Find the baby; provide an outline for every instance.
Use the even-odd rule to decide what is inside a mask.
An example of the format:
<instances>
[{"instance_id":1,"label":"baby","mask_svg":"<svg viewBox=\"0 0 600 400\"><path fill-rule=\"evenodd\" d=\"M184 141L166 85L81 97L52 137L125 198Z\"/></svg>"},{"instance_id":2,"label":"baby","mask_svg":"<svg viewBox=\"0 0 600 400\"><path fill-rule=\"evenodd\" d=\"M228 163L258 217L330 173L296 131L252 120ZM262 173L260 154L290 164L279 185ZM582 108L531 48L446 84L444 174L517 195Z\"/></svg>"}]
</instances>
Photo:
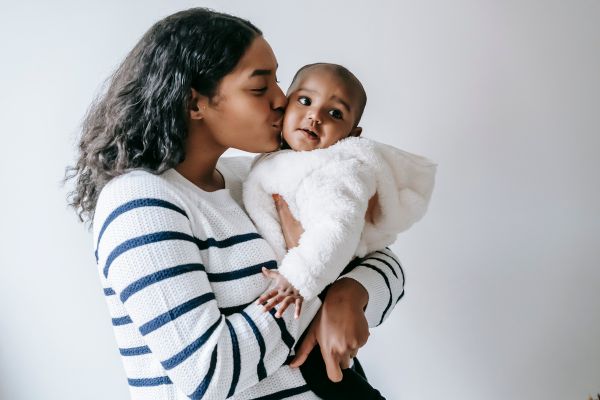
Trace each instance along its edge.
<instances>
[{"instance_id":1,"label":"baby","mask_svg":"<svg viewBox=\"0 0 600 400\"><path fill-rule=\"evenodd\" d=\"M436 166L426 159L368 139L360 138L362 128L358 126L367 99L362 83L349 71L340 65L320 63L303 66L296 74L288 91L288 105L285 113L282 132L283 150L258 156L244 185L244 203L259 232L273 247L279 262L278 270L263 270L266 276L274 280L274 286L256 301L264 306L265 311L279 305L276 316L281 316L290 304L295 304L295 318L299 317L303 298L312 298L320 293L339 276L345 266L356 256L360 257L393 243L398 233L407 229L425 214L432 191ZM301 224L304 230L297 246L287 250L274 202L280 195L287 203L292 214Z\"/></svg>"}]
</instances>

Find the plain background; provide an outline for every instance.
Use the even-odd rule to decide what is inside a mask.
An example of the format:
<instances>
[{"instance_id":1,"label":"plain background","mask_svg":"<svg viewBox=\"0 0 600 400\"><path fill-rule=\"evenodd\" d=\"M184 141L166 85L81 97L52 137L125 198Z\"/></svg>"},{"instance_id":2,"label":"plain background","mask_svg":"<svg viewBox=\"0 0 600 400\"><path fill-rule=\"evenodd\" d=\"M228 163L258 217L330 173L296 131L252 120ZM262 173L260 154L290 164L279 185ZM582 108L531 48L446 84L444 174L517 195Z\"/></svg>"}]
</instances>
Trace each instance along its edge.
<instances>
[{"instance_id":1,"label":"plain background","mask_svg":"<svg viewBox=\"0 0 600 400\"><path fill-rule=\"evenodd\" d=\"M73 161L78 128L84 114L101 85L151 24L172 12L200 4L245 17L261 28L279 58L281 86L286 88L297 67L317 60L346 64L363 81L370 98L363 121L364 135L427 156L440 164L431 207L425 219L401 236L393 248L403 261L407 280L406 295L384 326L375 329L360 355L370 379L390 399L561 399L584 400L600 391L600 178L600 1L594 0L318 1L287 2L277 1L110 1L86 2L2 2L0 17L1 220L0 225L0 399L127 399L128 391L93 259L91 236L66 207L65 190L59 185L65 166Z\"/></svg>"}]
</instances>

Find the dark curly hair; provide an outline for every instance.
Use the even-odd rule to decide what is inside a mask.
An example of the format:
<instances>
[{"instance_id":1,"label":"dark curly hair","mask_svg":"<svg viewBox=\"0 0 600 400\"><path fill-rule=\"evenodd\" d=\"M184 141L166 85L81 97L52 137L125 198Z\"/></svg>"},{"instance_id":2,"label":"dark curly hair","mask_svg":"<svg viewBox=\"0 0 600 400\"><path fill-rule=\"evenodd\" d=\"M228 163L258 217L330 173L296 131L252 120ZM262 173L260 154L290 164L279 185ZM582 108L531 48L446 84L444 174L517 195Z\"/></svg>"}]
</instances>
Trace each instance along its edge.
<instances>
[{"instance_id":1,"label":"dark curly hair","mask_svg":"<svg viewBox=\"0 0 600 400\"><path fill-rule=\"evenodd\" d=\"M214 96L223 77L233 70L255 37L262 35L261 31L248 21L237 17L203 8L195 8L173 14L156 23L147 31L110 78L106 88L92 104L84 120L78 148L79 152L76 165L67 167L64 181L75 180L75 187L68 197L69 205L73 207L82 221L92 221L100 191L111 179L134 169L140 169L159 174L175 166L184 160L187 131L187 110L192 88L209 99Z\"/></svg>"}]
</instances>

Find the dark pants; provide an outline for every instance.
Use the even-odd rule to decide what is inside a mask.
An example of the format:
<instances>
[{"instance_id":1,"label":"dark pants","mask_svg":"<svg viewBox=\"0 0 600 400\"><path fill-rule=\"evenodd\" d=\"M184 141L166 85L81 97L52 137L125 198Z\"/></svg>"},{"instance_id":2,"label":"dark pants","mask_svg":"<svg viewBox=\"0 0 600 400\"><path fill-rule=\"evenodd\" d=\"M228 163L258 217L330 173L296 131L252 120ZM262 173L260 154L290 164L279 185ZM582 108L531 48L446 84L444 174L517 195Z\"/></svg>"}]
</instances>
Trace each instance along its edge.
<instances>
[{"instance_id":1,"label":"dark pants","mask_svg":"<svg viewBox=\"0 0 600 400\"><path fill-rule=\"evenodd\" d=\"M381 393L370 385L367 380L363 370L357 358L354 358L354 363L352 367L347 369L342 370L343 378L340 382L335 383L328 379L325 363L322 357L318 344L311 352L301 367L300 365L300 370L310 389L321 398L327 400L334 400L338 399L345 400L353 399L362 400L385 400ZM301 343L302 339L297 343Z\"/></svg>"}]
</instances>

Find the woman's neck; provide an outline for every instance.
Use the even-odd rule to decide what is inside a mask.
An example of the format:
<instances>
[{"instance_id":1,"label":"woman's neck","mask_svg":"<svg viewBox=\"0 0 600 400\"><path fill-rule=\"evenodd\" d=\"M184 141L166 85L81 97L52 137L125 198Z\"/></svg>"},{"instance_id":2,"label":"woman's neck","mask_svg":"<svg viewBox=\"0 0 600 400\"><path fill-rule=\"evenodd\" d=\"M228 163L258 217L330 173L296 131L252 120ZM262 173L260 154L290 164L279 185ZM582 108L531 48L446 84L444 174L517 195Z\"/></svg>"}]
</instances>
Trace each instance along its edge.
<instances>
[{"instance_id":1,"label":"woman's neck","mask_svg":"<svg viewBox=\"0 0 600 400\"><path fill-rule=\"evenodd\" d=\"M205 140L206 136L190 132L186 145L186 155L185 160L176 166L175 169L180 174L201 189L208 192L224 189L225 185L224 178L216 169L216 165L218 160L227 149L211 140Z\"/></svg>"}]
</instances>

